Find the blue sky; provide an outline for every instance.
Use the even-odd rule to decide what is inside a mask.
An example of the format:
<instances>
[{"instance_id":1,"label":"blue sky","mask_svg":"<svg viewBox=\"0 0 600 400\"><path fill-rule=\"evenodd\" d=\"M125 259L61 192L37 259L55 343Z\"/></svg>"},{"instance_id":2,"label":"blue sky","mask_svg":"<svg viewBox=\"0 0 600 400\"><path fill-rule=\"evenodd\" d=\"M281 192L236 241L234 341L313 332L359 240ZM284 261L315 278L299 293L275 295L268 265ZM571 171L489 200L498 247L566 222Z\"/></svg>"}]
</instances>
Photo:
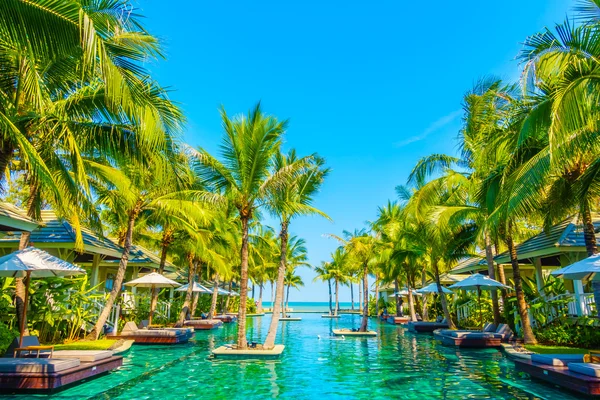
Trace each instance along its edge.
<instances>
[{"instance_id":1,"label":"blue sky","mask_svg":"<svg viewBox=\"0 0 600 400\"><path fill-rule=\"evenodd\" d=\"M463 1L411 1L248 1L138 0L137 4L149 31L161 39L167 59L150 65L153 76L172 90L171 98L182 106L188 118L184 139L191 145L204 147L215 154L222 132L217 108L223 104L230 114L245 112L261 99L264 111L290 120L285 147L295 147L301 155L316 152L325 157L332 171L316 201L316 206L330 215L333 223L314 217L293 221L290 231L306 239L311 263L327 260L338 243L322 236L363 227L365 221L376 219L377 207L395 198L394 186L404 183L410 170L419 158L431 153L453 153L456 149L456 137L461 121L461 98L478 78L491 74L507 80L519 79L519 65L515 59L526 37L565 19L575 5L575 0L507 0L500 2ZM304 289L291 295L292 301L327 301L327 285L312 283L314 273L303 269ZM340 291L341 300L350 300L348 288Z\"/></svg>"}]
</instances>

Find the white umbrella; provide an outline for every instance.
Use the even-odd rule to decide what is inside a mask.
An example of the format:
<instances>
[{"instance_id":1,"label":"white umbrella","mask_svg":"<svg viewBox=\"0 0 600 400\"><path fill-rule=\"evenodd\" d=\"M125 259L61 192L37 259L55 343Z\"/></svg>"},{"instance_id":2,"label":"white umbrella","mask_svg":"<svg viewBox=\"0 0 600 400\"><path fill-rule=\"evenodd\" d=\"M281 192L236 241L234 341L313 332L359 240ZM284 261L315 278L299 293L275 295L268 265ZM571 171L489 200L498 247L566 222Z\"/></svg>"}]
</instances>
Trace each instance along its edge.
<instances>
[{"instance_id":1,"label":"white umbrella","mask_svg":"<svg viewBox=\"0 0 600 400\"><path fill-rule=\"evenodd\" d=\"M180 286L179 283L167 278L160 274L155 272L153 272L133 280L124 284L132 287L149 287L154 293L155 288L166 287L172 288ZM151 325L153 317L155 304L151 304L151 308L149 313L148 324Z\"/></svg>"},{"instance_id":2,"label":"white umbrella","mask_svg":"<svg viewBox=\"0 0 600 400\"><path fill-rule=\"evenodd\" d=\"M404 288L399 291L389 296L389 297L393 298L399 296L403 297L408 296L408 289L406 288ZM412 290L412 294L414 295L421 296L422 294L415 290Z\"/></svg>"},{"instance_id":3,"label":"white umbrella","mask_svg":"<svg viewBox=\"0 0 600 400\"><path fill-rule=\"evenodd\" d=\"M421 294L440 293L438 291L437 283L434 282L416 291ZM454 294L452 293L454 292L447 288L442 286L442 292L446 294Z\"/></svg>"},{"instance_id":4,"label":"white umbrella","mask_svg":"<svg viewBox=\"0 0 600 400\"><path fill-rule=\"evenodd\" d=\"M31 278L40 278L64 276L69 276L81 274L85 274L85 270L63 260L37 248L29 247L9 254L0 258L0 276L7 277L26 278L26 289L24 303L23 318L21 319L20 330L19 346L22 346L27 307L29 299L29 290Z\"/></svg>"},{"instance_id":5,"label":"white umbrella","mask_svg":"<svg viewBox=\"0 0 600 400\"><path fill-rule=\"evenodd\" d=\"M192 292L199 293L211 294L213 292L204 286L196 282L193 282L192 288ZM184 292L188 290L189 284L185 284L174 290L179 291L180 291Z\"/></svg>"},{"instance_id":6,"label":"white umbrella","mask_svg":"<svg viewBox=\"0 0 600 400\"><path fill-rule=\"evenodd\" d=\"M505 285L500 282L478 273L476 273L463 280L452 285L448 288L456 289L471 290L476 290L478 295L479 310L480 316L480 321L483 326L480 296L481 294L481 290L511 289L510 287Z\"/></svg>"},{"instance_id":7,"label":"white umbrella","mask_svg":"<svg viewBox=\"0 0 600 400\"><path fill-rule=\"evenodd\" d=\"M551 272L551 275L561 278L573 280L600 280L600 258L600 254L596 254L574 263L566 267Z\"/></svg>"}]
</instances>

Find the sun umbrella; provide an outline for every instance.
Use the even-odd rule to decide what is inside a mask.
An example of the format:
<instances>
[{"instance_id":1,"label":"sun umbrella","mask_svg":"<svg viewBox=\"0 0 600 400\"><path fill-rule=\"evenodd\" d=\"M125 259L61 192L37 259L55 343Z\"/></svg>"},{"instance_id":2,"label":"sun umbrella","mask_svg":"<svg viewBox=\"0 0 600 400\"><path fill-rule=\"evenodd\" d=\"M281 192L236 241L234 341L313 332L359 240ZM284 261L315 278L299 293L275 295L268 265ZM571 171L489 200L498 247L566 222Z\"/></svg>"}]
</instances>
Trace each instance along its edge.
<instances>
[{"instance_id":1,"label":"sun umbrella","mask_svg":"<svg viewBox=\"0 0 600 400\"><path fill-rule=\"evenodd\" d=\"M561 278L573 280L600 280L600 258L600 254L596 254L574 263L566 267L551 272L551 275Z\"/></svg>"},{"instance_id":2,"label":"sun umbrella","mask_svg":"<svg viewBox=\"0 0 600 400\"><path fill-rule=\"evenodd\" d=\"M172 280L167 278L160 274L155 272L153 272L133 280L124 284L132 287L150 287L153 293L156 288L167 287L172 288L180 286L180 284ZM151 307L148 320L148 324L151 325L153 317L154 311Z\"/></svg>"},{"instance_id":3,"label":"sun umbrella","mask_svg":"<svg viewBox=\"0 0 600 400\"><path fill-rule=\"evenodd\" d=\"M403 297L408 296L408 289L406 288L404 288L399 291L389 296L389 297L393 298L399 296ZM416 292L418 291L414 290L412 291L413 295L421 296L423 294Z\"/></svg>"},{"instance_id":4,"label":"sun umbrella","mask_svg":"<svg viewBox=\"0 0 600 400\"><path fill-rule=\"evenodd\" d=\"M438 291L437 283L434 282L416 291L421 294L440 293ZM454 294L452 293L454 292L447 288L442 286L442 292L446 294Z\"/></svg>"},{"instance_id":5,"label":"sun umbrella","mask_svg":"<svg viewBox=\"0 0 600 400\"><path fill-rule=\"evenodd\" d=\"M204 286L196 282L193 282L192 291L192 292L199 293L210 294L213 292ZM180 291L184 292L188 290L189 284L185 284L174 290L179 291Z\"/></svg>"},{"instance_id":6,"label":"sun umbrella","mask_svg":"<svg viewBox=\"0 0 600 400\"><path fill-rule=\"evenodd\" d=\"M26 289L24 303L23 319L21 319L20 330L19 346L22 345L26 316L27 307L29 299L29 291L31 278L39 278L65 276L69 276L81 274L85 274L85 270L67 262L44 251L33 247L26 248L9 254L0 258L0 276L5 277L26 278Z\"/></svg>"},{"instance_id":7,"label":"sun umbrella","mask_svg":"<svg viewBox=\"0 0 600 400\"><path fill-rule=\"evenodd\" d=\"M480 297L482 288L484 290L511 289L510 287L503 284L499 282L481 274L477 273L472 275L465 279L450 286L450 288L455 289L472 290L476 290L478 295L479 311L480 317L480 321L483 327L483 322Z\"/></svg>"}]
</instances>

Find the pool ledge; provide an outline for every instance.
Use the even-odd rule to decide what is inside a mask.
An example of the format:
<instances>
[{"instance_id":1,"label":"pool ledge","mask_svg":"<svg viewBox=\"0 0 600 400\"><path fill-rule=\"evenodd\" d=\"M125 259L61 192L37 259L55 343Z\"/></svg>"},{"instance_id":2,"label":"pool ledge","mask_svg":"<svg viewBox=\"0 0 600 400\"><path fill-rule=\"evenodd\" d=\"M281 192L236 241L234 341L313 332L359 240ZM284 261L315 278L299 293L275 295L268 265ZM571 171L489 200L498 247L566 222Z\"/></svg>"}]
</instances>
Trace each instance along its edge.
<instances>
[{"instance_id":1,"label":"pool ledge","mask_svg":"<svg viewBox=\"0 0 600 400\"><path fill-rule=\"evenodd\" d=\"M518 352L520 351L515 350L513 346L509 344L501 344L501 346L503 350L509 359L516 360L514 359L525 360L531 360L531 355L526 353Z\"/></svg>"},{"instance_id":2,"label":"pool ledge","mask_svg":"<svg viewBox=\"0 0 600 400\"><path fill-rule=\"evenodd\" d=\"M212 353L215 359L242 360L254 359L259 360L263 360L278 359L285 349L285 345L275 345L273 349L268 350L262 349L258 350L252 349L237 350L227 346L222 346L213 350Z\"/></svg>"},{"instance_id":3,"label":"pool ledge","mask_svg":"<svg viewBox=\"0 0 600 400\"><path fill-rule=\"evenodd\" d=\"M335 336L343 336L364 337L372 337L377 336L377 332L373 331L360 332L352 331L348 329L334 329L332 331Z\"/></svg>"}]
</instances>

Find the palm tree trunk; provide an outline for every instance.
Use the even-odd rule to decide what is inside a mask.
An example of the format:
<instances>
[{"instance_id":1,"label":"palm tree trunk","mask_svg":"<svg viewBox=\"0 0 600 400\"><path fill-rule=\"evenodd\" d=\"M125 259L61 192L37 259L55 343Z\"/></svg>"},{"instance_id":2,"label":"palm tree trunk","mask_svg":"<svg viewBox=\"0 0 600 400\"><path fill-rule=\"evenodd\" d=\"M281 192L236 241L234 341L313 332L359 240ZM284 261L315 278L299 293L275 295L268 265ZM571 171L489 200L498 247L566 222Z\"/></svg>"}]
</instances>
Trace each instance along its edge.
<instances>
[{"instance_id":1,"label":"palm tree trunk","mask_svg":"<svg viewBox=\"0 0 600 400\"><path fill-rule=\"evenodd\" d=\"M351 280L349 284L350 285L351 297L351 310L354 311L354 297L353 284Z\"/></svg>"},{"instance_id":2,"label":"palm tree trunk","mask_svg":"<svg viewBox=\"0 0 600 400\"><path fill-rule=\"evenodd\" d=\"M400 317L400 306L401 308L400 302L400 298L397 294L395 297L396 309L396 316L399 317ZM395 293L398 293L399 291L399 283L398 279L395 279L394 282L394 287Z\"/></svg>"},{"instance_id":3,"label":"palm tree trunk","mask_svg":"<svg viewBox=\"0 0 600 400\"><path fill-rule=\"evenodd\" d=\"M511 228L511 224L509 223L505 240L509 251L511 263L513 271L513 276L517 301L517 307L521 320L524 340L525 344L536 344L537 342L530 323L528 312L527 305L522 287L522 282L516 249L512 237Z\"/></svg>"},{"instance_id":4,"label":"palm tree trunk","mask_svg":"<svg viewBox=\"0 0 600 400\"><path fill-rule=\"evenodd\" d=\"M289 298L290 286L292 285L287 285L286 301L285 305L286 317L290 317L289 316L287 313L289 310Z\"/></svg>"},{"instance_id":5,"label":"palm tree trunk","mask_svg":"<svg viewBox=\"0 0 600 400\"><path fill-rule=\"evenodd\" d=\"M275 301L275 297L274 282L272 281L270 281L271 287L271 311L273 311Z\"/></svg>"},{"instance_id":6,"label":"palm tree trunk","mask_svg":"<svg viewBox=\"0 0 600 400\"><path fill-rule=\"evenodd\" d=\"M362 288L362 283L360 279L357 285L358 287L359 309L360 310L362 310L363 306Z\"/></svg>"},{"instance_id":7,"label":"palm tree trunk","mask_svg":"<svg viewBox=\"0 0 600 400\"><path fill-rule=\"evenodd\" d=\"M379 287L379 280L376 274L375 279L375 315L378 316L379 314L379 305L380 295L378 291Z\"/></svg>"},{"instance_id":8,"label":"palm tree trunk","mask_svg":"<svg viewBox=\"0 0 600 400\"><path fill-rule=\"evenodd\" d=\"M331 279L328 279L329 298L329 314L332 315L333 315L332 297L332 290L331 283Z\"/></svg>"},{"instance_id":9,"label":"palm tree trunk","mask_svg":"<svg viewBox=\"0 0 600 400\"><path fill-rule=\"evenodd\" d=\"M484 233L485 237L485 247L486 259L488 267L488 274L491 279L495 279L495 268L493 259L492 244L491 237L489 232L490 231L486 229ZM500 322L500 312L498 300L498 294L496 290L492 290L491 293L493 313L494 323L497 327Z\"/></svg>"},{"instance_id":10,"label":"palm tree trunk","mask_svg":"<svg viewBox=\"0 0 600 400\"><path fill-rule=\"evenodd\" d=\"M257 313L261 314L262 312L263 314L263 299L262 301L263 295L263 288L264 284L262 283L260 283L259 288L259 297L257 307Z\"/></svg>"},{"instance_id":11,"label":"palm tree trunk","mask_svg":"<svg viewBox=\"0 0 600 400\"><path fill-rule=\"evenodd\" d=\"M197 306L199 301L200 294L198 293L193 293L193 299L191 309L191 316L194 317L196 313Z\"/></svg>"},{"instance_id":12,"label":"palm tree trunk","mask_svg":"<svg viewBox=\"0 0 600 400\"><path fill-rule=\"evenodd\" d=\"M453 321L449 312L447 303L446 296L443 292L441 283L440 278L438 262L436 259L433 263L434 273L436 281L437 287L441 302L445 318L446 319L450 329L456 329L456 326Z\"/></svg>"},{"instance_id":13,"label":"palm tree trunk","mask_svg":"<svg viewBox=\"0 0 600 400\"><path fill-rule=\"evenodd\" d=\"M361 324L359 331L362 332L366 332L368 327L368 316L369 312L368 307L369 300L368 295L368 265L365 261L363 268L363 312Z\"/></svg>"},{"instance_id":14,"label":"palm tree trunk","mask_svg":"<svg viewBox=\"0 0 600 400\"><path fill-rule=\"evenodd\" d=\"M212 297L211 306L208 317L209 320L212 320L214 318L217 308L218 293L219 285L219 277L218 273L215 273L213 289Z\"/></svg>"},{"instance_id":15,"label":"palm tree trunk","mask_svg":"<svg viewBox=\"0 0 600 400\"><path fill-rule=\"evenodd\" d=\"M197 262L190 253L188 256L188 286L185 297L181 312L179 318L178 322L175 326L183 326L185 321L189 314L191 319L191 303L193 291L193 284L195 276L196 266L197 268Z\"/></svg>"},{"instance_id":16,"label":"palm tree trunk","mask_svg":"<svg viewBox=\"0 0 600 400\"><path fill-rule=\"evenodd\" d=\"M334 315L337 316L339 312L339 280L337 277L335 280L335 306Z\"/></svg>"},{"instance_id":17,"label":"palm tree trunk","mask_svg":"<svg viewBox=\"0 0 600 400\"><path fill-rule=\"evenodd\" d=\"M281 221L280 242L280 256L276 286L276 294L273 303L273 307L269 329L263 347L268 349L273 348L279 323L280 313L280 305L283 299L284 283L287 261L288 229L288 225L286 221Z\"/></svg>"},{"instance_id":18,"label":"palm tree trunk","mask_svg":"<svg viewBox=\"0 0 600 400\"><path fill-rule=\"evenodd\" d=\"M240 215L242 226L242 235L241 258L240 289L240 305L238 313L238 321L237 344L238 349L247 349L246 326L246 306L248 295L248 232L249 214L240 211Z\"/></svg>"},{"instance_id":19,"label":"palm tree trunk","mask_svg":"<svg viewBox=\"0 0 600 400\"><path fill-rule=\"evenodd\" d=\"M256 286L254 282L252 284L252 299L255 299L255 286Z\"/></svg>"},{"instance_id":20,"label":"palm tree trunk","mask_svg":"<svg viewBox=\"0 0 600 400\"><path fill-rule=\"evenodd\" d=\"M582 208L582 215L584 230L584 238L586 247L587 257L597 254L597 249L596 240L595 229L589 206L586 202ZM597 315L600 316L600 281L592 280L592 287L594 298L595 306L596 304ZM577 299L578 301L581 299Z\"/></svg>"},{"instance_id":21,"label":"palm tree trunk","mask_svg":"<svg viewBox=\"0 0 600 400\"><path fill-rule=\"evenodd\" d=\"M94 327L87 337L88 339L97 340L102 331L108 317L117 298L120 293L125 275L132 243L132 239L135 221L140 211L141 202L138 202L134 210L129 214L127 229L124 242L122 255L119 264L118 270L113 283L113 287L110 293L106 303Z\"/></svg>"},{"instance_id":22,"label":"palm tree trunk","mask_svg":"<svg viewBox=\"0 0 600 400\"><path fill-rule=\"evenodd\" d=\"M413 293L412 288L412 287L409 282L407 286L408 294L409 309L411 320L412 321L417 321L415 309L415 305Z\"/></svg>"},{"instance_id":23,"label":"palm tree trunk","mask_svg":"<svg viewBox=\"0 0 600 400\"><path fill-rule=\"evenodd\" d=\"M163 234L161 242L161 254L159 268L158 274L163 274L167 256L168 248L172 242L172 236L171 231L167 228L163 229ZM151 325L156 308L158 299L159 289L155 287L152 289L149 316L149 325Z\"/></svg>"}]
</instances>

